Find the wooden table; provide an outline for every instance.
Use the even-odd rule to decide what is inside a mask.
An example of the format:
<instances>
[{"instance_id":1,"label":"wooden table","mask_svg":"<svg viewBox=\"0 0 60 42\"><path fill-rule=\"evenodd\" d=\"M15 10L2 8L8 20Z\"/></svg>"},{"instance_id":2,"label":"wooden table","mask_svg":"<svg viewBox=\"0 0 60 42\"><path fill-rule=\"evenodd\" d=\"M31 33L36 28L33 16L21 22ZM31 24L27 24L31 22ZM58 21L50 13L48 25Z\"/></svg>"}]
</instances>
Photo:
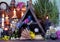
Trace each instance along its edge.
<instances>
[{"instance_id":1,"label":"wooden table","mask_svg":"<svg viewBox=\"0 0 60 42\"><path fill-rule=\"evenodd\" d=\"M13 40L5 41L1 40L0 42L60 42L60 40Z\"/></svg>"}]
</instances>

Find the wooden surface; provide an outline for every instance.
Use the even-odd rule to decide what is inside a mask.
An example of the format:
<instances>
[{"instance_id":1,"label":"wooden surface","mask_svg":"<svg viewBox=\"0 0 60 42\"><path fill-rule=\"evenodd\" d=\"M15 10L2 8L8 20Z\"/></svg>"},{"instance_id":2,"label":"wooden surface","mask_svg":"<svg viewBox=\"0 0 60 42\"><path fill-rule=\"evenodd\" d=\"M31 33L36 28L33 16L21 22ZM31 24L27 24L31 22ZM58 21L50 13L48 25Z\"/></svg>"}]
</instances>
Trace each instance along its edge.
<instances>
[{"instance_id":1,"label":"wooden surface","mask_svg":"<svg viewBox=\"0 0 60 42\"><path fill-rule=\"evenodd\" d=\"M17 40L13 41L15 40L3 41L4 40L0 41L1 42L60 42L60 40Z\"/></svg>"}]
</instances>

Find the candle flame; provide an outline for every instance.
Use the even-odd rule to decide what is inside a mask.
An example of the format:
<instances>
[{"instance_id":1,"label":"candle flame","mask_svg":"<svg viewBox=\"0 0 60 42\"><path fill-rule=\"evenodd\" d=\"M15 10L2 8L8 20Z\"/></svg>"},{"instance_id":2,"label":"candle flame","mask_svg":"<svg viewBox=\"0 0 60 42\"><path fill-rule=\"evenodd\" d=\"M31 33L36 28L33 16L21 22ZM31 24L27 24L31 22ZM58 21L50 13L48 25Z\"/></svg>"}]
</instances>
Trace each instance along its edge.
<instances>
[{"instance_id":1,"label":"candle flame","mask_svg":"<svg viewBox=\"0 0 60 42\"><path fill-rule=\"evenodd\" d=\"M4 17L4 14L2 14L2 17Z\"/></svg>"},{"instance_id":2,"label":"candle flame","mask_svg":"<svg viewBox=\"0 0 60 42\"><path fill-rule=\"evenodd\" d=\"M5 28L3 29L7 31L8 29L9 28Z\"/></svg>"}]
</instances>

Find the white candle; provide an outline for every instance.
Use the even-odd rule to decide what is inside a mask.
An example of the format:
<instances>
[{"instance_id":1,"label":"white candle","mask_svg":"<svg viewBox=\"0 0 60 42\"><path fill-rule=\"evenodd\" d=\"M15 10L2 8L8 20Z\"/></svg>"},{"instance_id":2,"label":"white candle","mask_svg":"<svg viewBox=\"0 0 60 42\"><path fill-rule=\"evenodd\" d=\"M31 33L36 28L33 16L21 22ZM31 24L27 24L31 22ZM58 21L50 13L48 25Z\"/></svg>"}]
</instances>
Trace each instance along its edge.
<instances>
[{"instance_id":1,"label":"white candle","mask_svg":"<svg viewBox=\"0 0 60 42\"><path fill-rule=\"evenodd\" d=\"M6 21L8 21L8 17L9 18L7 14L6 16Z\"/></svg>"},{"instance_id":2,"label":"white candle","mask_svg":"<svg viewBox=\"0 0 60 42\"><path fill-rule=\"evenodd\" d=\"M25 14L22 12L21 15L21 17Z\"/></svg>"},{"instance_id":3,"label":"white candle","mask_svg":"<svg viewBox=\"0 0 60 42\"><path fill-rule=\"evenodd\" d=\"M9 19L7 18L9 18L7 14L5 18L6 18L6 24L9 24Z\"/></svg>"},{"instance_id":4,"label":"white candle","mask_svg":"<svg viewBox=\"0 0 60 42\"><path fill-rule=\"evenodd\" d=\"M13 13L14 11L14 16L16 16L16 10L14 8L14 10Z\"/></svg>"},{"instance_id":5,"label":"white candle","mask_svg":"<svg viewBox=\"0 0 60 42\"><path fill-rule=\"evenodd\" d=\"M4 18L4 14L2 14L3 19Z\"/></svg>"},{"instance_id":6,"label":"white candle","mask_svg":"<svg viewBox=\"0 0 60 42\"><path fill-rule=\"evenodd\" d=\"M2 14L2 28L4 28L4 14Z\"/></svg>"},{"instance_id":7,"label":"white candle","mask_svg":"<svg viewBox=\"0 0 60 42\"><path fill-rule=\"evenodd\" d=\"M16 14L16 10L14 8L13 14L14 14L12 18L17 18Z\"/></svg>"}]
</instances>

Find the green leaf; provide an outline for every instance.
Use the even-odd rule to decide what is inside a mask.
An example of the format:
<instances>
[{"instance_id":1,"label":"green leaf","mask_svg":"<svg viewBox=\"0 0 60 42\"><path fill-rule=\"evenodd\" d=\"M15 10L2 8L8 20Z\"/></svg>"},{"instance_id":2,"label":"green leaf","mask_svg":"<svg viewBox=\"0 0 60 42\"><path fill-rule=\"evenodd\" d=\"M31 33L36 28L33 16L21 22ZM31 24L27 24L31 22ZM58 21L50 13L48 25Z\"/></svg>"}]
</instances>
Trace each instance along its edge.
<instances>
[{"instance_id":1,"label":"green leaf","mask_svg":"<svg viewBox=\"0 0 60 42\"><path fill-rule=\"evenodd\" d=\"M39 18L43 18L44 15L45 17L48 13L48 15L51 21L55 24L59 23L58 22L59 16L58 12L59 14L58 9L59 8L57 8L55 0L54 0L53 4L51 1L47 0L37 0L33 3L35 4L33 5L35 9L36 16ZM37 15L37 13L38 13L38 14Z\"/></svg>"}]
</instances>

